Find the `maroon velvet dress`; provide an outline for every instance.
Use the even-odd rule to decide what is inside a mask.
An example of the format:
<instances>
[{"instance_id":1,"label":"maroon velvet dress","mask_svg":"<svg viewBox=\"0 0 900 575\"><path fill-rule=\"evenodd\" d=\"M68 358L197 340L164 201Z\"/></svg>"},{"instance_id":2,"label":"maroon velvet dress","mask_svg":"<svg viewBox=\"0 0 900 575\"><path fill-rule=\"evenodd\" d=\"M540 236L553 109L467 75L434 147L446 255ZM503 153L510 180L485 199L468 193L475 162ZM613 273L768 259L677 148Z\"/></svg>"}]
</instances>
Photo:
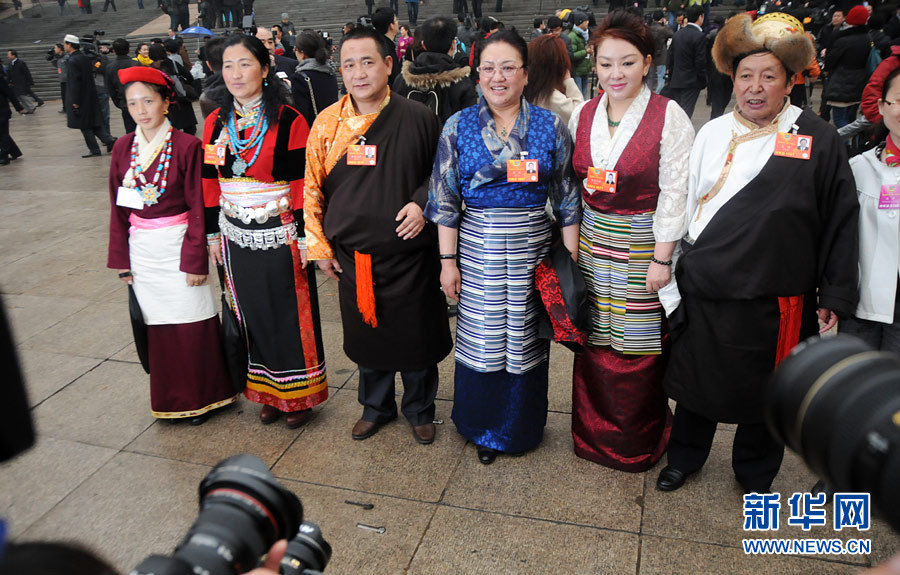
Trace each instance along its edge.
<instances>
[{"instance_id":1,"label":"maroon velvet dress","mask_svg":"<svg viewBox=\"0 0 900 575\"><path fill-rule=\"evenodd\" d=\"M669 350L664 314L657 295L646 291L646 277L655 242L652 226L659 195L659 172L661 141L668 99L652 94L638 126L616 163L617 191L613 194L581 190L585 205L582 222L578 264L585 278L591 309L591 333L585 350L575 356L573 375L573 398L572 429L575 453L580 457L623 471L638 472L651 468L664 453L671 430L671 415L662 386ZM580 113L573 157L573 167L582 184L591 165L591 131L600 96L586 103Z\"/></svg>"},{"instance_id":2,"label":"maroon velvet dress","mask_svg":"<svg viewBox=\"0 0 900 575\"><path fill-rule=\"evenodd\" d=\"M155 417L172 419L194 417L235 401L235 394L230 385L222 350L219 318L214 312L212 317L199 321L148 326L148 339L152 412ZM134 133L119 138L112 151L109 181L111 207L108 267L115 269L132 269L129 241L129 216L133 213L146 221L187 214L187 228L183 238L178 269L182 272L201 275L208 274L209 268L204 226L204 210L200 171L202 158L200 141L194 137L173 129L172 140L172 155L165 192L158 199L158 203L136 210L116 205L117 192L129 167ZM144 170L149 181L156 170L158 159ZM209 285L190 289L209 290Z\"/></svg>"}]
</instances>

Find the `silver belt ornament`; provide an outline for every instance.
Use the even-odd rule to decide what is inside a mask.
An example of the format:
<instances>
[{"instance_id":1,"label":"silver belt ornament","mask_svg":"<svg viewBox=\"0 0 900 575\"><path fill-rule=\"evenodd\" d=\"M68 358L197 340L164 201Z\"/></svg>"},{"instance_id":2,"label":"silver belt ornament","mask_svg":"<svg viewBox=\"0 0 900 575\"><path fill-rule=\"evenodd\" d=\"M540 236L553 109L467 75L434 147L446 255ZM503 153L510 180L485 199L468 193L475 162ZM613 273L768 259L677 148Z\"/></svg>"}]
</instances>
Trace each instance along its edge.
<instances>
[{"instance_id":1,"label":"silver belt ornament","mask_svg":"<svg viewBox=\"0 0 900 575\"><path fill-rule=\"evenodd\" d=\"M291 206L291 202L289 196L284 196L276 200L268 201L264 206L244 207L234 204L223 197L220 197L220 206L225 214L230 217L237 219L248 225L253 221L262 224L266 222L271 218L277 216L290 210Z\"/></svg>"},{"instance_id":2,"label":"silver belt ornament","mask_svg":"<svg viewBox=\"0 0 900 575\"><path fill-rule=\"evenodd\" d=\"M240 247L255 250L265 250L283 245L298 240L297 229L295 221L278 227L259 230L248 230L240 228L228 221L223 213L220 213L219 222L220 230L223 236Z\"/></svg>"}]
</instances>

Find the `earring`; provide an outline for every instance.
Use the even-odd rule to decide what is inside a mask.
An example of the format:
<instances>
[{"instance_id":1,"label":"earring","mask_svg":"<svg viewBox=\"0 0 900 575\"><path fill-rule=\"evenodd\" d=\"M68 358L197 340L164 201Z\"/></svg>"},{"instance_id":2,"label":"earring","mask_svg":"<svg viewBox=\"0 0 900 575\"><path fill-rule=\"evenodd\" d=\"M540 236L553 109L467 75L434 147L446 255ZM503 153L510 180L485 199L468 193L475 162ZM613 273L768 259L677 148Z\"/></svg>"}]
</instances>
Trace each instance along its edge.
<instances>
[{"instance_id":1,"label":"earring","mask_svg":"<svg viewBox=\"0 0 900 575\"><path fill-rule=\"evenodd\" d=\"M264 79L263 86L266 87L268 86L268 82L267 79Z\"/></svg>"}]
</instances>

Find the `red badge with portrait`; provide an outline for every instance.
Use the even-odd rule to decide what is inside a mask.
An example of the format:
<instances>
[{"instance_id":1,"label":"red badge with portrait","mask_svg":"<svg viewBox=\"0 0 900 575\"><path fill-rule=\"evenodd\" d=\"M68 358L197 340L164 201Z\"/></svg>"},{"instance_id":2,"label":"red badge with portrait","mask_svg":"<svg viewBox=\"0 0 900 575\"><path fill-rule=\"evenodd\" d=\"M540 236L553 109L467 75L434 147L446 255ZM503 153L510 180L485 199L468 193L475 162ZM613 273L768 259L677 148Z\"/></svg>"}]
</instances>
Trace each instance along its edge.
<instances>
[{"instance_id":1,"label":"red badge with portrait","mask_svg":"<svg viewBox=\"0 0 900 575\"><path fill-rule=\"evenodd\" d=\"M810 158L813 138L811 136L784 132L779 132L777 135L774 156L793 158L807 160Z\"/></svg>"}]
</instances>

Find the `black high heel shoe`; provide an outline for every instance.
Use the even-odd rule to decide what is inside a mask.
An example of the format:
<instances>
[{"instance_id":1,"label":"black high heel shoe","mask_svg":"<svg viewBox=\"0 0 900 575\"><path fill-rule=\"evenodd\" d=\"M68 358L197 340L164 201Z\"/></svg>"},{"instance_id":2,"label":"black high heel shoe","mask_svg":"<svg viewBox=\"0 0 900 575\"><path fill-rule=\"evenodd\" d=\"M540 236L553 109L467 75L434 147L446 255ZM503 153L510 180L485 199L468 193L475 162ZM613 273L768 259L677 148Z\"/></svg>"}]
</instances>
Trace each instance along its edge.
<instances>
[{"instance_id":1,"label":"black high heel shoe","mask_svg":"<svg viewBox=\"0 0 900 575\"><path fill-rule=\"evenodd\" d=\"M479 445L477 445L476 448L478 459L483 465L488 465L494 462L499 452L491 448Z\"/></svg>"}]
</instances>

